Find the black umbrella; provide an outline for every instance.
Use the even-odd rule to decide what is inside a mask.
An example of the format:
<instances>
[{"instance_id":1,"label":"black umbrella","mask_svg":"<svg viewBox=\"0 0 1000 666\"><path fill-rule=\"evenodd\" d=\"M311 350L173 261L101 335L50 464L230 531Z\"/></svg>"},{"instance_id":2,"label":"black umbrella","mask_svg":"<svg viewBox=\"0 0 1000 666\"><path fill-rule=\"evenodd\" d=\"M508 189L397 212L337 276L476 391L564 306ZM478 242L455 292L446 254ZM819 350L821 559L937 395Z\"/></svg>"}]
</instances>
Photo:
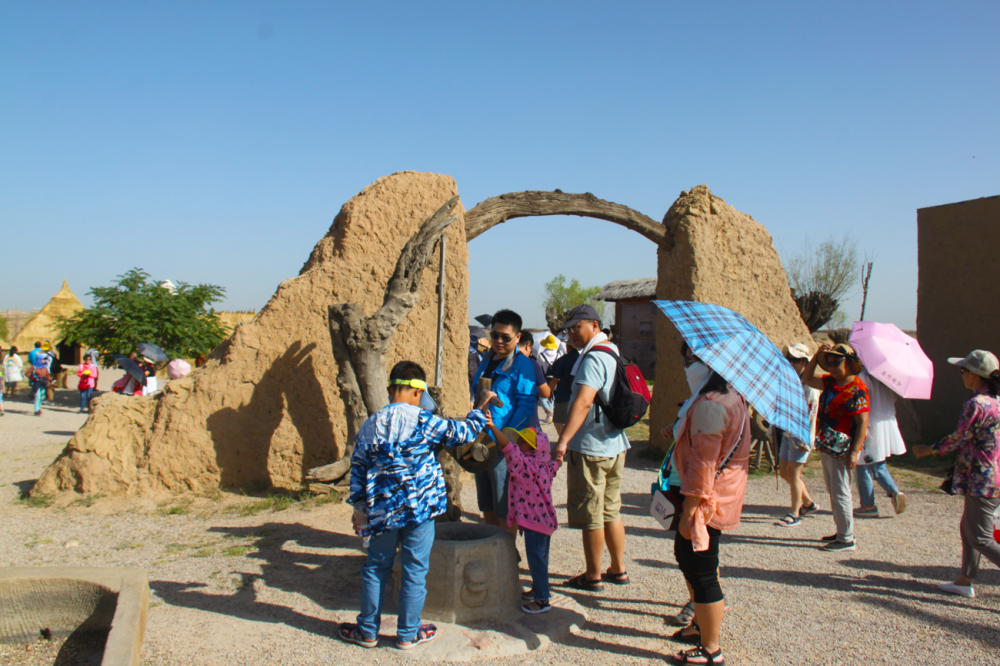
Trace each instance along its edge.
<instances>
[{"instance_id":1,"label":"black umbrella","mask_svg":"<svg viewBox=\"0 0 1000 666\"><path fill-rule=\"evenodd\" d=\"M484 314L473 318L478 322L484 327L490 327L492 323L492 316L488 314Z\"/></svg>"},{"instance_id":2,"label":"black umbrella","mask_svg":"<svg viewBox=\"0 0 1000 666\"><path fill-rule=\"evenodd\" d=\"M119 354L115 354L114 358L121 368L125 370L128 374L137 380L142 386L146 386L146 374L136 362L126 356Z\"/></svg>"},{"instance_id":3,"label":"black umbrella","mask_svg":"<svg viewBox=\"0 0 1000 666\"><path fill-rule=\"evenodd\" d=\"M169 358L161 348L151 343L139 343L137 346L139 353L154 362L166 362L170 360Z\"/></svg>"},{"instance_id":4,"label":"black umbrella","mask_svg":"<svg viewBox=\"0 0 1000 666\"><path fill-rule=\"evenodd\" d=\"M470 342L475 343L479 340L488 337L485 331L482 327L469 325L470 335Z\"/></svg>"}]
</instances>

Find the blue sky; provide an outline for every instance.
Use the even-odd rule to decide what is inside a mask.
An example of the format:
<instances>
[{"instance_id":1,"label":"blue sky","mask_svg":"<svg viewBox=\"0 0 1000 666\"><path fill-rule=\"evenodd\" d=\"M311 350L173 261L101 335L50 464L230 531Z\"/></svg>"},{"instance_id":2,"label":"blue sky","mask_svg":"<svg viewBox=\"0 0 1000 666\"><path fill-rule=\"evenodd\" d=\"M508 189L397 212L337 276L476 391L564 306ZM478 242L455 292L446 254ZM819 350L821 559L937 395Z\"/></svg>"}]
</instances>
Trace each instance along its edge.
<instances>
[{"instance_id":1,"label":"blue sky","mask_svg":"<svg viewBox=\"0 0 1000 666\"><path fill-rule=\"evenodd\" d=\"M767 226L783 256L796 252L804 242L847 233L876 255L868 317L910 328L915 322L917 277L916 209L1000 193L1000 2L687 3L655 2L606 3L30 2L0 1L0 227L9 241L0 261L0 310L41 307L66 278L79 296L137 265L163 280L216 283L227 289L226 309L259 309L299 269L344 202L379 176L408 169L453 175L467 208L496 194L529 189L588 191L660 219L681 190L700 184ZM600 221L578 218L537 218L507 222L470 243L471 315L511 306L531 325L542 325L542 285L558 272L589 285L655 275L655 248L639 235ZM858 316L859 297L844 304L850 319Z\"/></svg>"}]
</instances>

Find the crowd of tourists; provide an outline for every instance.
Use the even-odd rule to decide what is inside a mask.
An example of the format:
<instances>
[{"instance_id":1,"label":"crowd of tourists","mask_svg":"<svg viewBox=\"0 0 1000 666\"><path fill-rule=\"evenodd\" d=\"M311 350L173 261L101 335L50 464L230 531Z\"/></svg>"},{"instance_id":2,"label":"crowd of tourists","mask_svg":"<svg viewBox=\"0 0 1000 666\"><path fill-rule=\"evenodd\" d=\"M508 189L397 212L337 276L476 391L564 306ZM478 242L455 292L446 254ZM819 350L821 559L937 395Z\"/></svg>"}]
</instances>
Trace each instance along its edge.
<instances>
[{"instance_id":1,"label":"crowd of tourists","mask_svg":"<svg viewBox=\"0 0 1000 666\"><path fill-rule=\"evenodd\" d=\"M550 611L549 551L551 535L558 527L551 483L561 467L567 465L567 525L581 530L583 562L562 584L571 589L594 592L631 582L626 567L626 531L621 519L621 485L629 438L602 413L611 401L620 354L593 307L584 305L570 311L560 331L565 340L546 333L536 340L523 329L520 315L500 309L487 326L470 333L470 411L464 420L448 420L419 407L427 381L422 367L407 360L396 365L389 374L389 405L367 419L357 438L352 460L350 497L356 529L370 540L362 574L362 604L356 623L341 624L339 638L367 648L378 645L382 597L399 547L402 567L396 647L405 650L436 639L439 628L421 620L434 517L446 511L445 483L436 455L442 446L462 446L485 434L501 453L492 467L475 475L478 506L484 522L522 535L532 586L523 592L521 610L532 615ZM653 490L674 497L674 555L688 587L689 601L669 621L681 627L670 639L695 646L671 656L676 664L725 664L719 639L726 606L719 575L720 534L739 526L748 479L752 407L727 377L711 368L686 341L680 350L691 395L680 405L676 422L661 433L672 445ZM855 550L854 518L876 518L875 484L884 490L896 514L906 511L909 503L886 468L886 458L906 452L895 416L896 394L865 369L852 344L822 344L813 354L803 342L784 347L784 357L800 383L807 412L808 430L789 431L773 426L769 435L776 447L779 471L790 490L790 509L774 526L790 530L818 511L822 502L809 491L801 473L811 452L818 449L835 531L817 544L821 552L834 553ZM978 350L963 358L952 358L972 395L964 406L956 432L933 445L913 447L916 456L957 454L955 467L949 474L950 492L966 496L961 522L962 566L958 579L939 585L943 592L972 597L981 556L1000 566L1000 548L993 537L993 520L1000 503L997 474L1000 442L1000 366L994 354ZM552 443L540 427L539 407L558 435ZM855 509L852 488L856 482L861 506ZM483 377L489 380L489 390L477 390ZM601 566L605 550L611 566Z\"/></svg>"}]
</instances>

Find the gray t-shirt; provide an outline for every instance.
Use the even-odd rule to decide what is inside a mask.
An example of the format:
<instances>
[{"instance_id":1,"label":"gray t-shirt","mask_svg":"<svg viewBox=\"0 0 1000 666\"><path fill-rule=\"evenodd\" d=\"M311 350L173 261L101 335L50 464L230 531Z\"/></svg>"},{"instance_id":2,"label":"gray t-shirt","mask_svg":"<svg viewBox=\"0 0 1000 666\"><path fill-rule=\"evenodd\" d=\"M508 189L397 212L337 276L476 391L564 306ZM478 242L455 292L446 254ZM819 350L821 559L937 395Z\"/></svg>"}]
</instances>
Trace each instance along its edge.
<instances>
[{"instance_id":1,"label":"gray t-shirt","mask_svg":"<svg viewBox=\"0 0 1000 666\"><path fill-rule=\"evenodd\" d=\"M599 423L596 419L599 408L596 398L583 424L569 443L568 449L582 454L608 458L612 458L631 447L625 432L608 423L607 416L602 413ZM598 351L590 351L582 360L574 380L572 395L570 401L570 410L579 390L580 384L596 389L599 397L607 404L610 398L610 392L616 372L616 362L611 355ZM605 342L598 345L609 347L618 353L617 347L611 343Z\"/></svg>"}]
</instances>

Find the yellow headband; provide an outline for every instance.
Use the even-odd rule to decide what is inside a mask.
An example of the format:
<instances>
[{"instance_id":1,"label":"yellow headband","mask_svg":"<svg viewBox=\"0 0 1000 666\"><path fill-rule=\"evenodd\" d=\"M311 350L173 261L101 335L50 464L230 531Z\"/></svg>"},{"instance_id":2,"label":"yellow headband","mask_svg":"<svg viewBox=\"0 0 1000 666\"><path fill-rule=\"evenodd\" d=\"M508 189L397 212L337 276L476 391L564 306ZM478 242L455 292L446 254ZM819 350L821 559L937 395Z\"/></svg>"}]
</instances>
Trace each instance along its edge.
<instances>
[{"instance_id":1,"label":"yellow headband","mask_svg":"<svg viewBox=\"0 0 1000 666\"><path fill-rule=\"evenodd\" d=\"M426 381L417 379L411 379L407 380L401 379L396 379L390 381L390 386L394 385L409 386L412 388L426 391L427 387Z\"/></svg>"}]
</instances>

